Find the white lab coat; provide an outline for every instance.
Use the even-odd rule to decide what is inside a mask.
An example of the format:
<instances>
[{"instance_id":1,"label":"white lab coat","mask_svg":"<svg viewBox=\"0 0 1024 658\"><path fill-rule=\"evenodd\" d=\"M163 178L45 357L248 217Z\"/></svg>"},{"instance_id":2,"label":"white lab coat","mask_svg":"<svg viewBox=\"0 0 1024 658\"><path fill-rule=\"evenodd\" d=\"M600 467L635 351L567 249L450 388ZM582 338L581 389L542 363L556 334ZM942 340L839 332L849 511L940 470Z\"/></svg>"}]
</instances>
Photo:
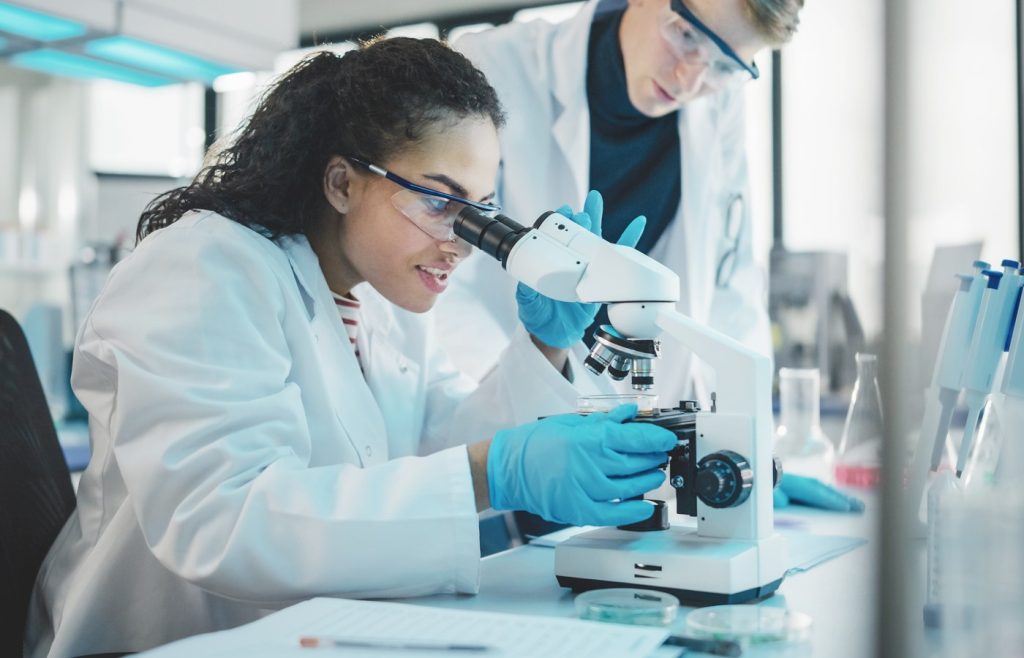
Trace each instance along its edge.
<instances>
[{"instance_id":1,"label":"white lab coat","mask_svg":"<svg viewBox=\"0 0 1024 658\"><path fill-rule=\"evenodd\" d=\"M72 377L74 389L88 411L93 455L79 485L77 509L61 532L38 575L28 628L28 656L66 656L110 650L141 650L188 635L233 626L309 596L397 597L478 590L478 521L465 443L489 436L493 429L529 421L572 403L577 393L520 332L491 376L480 387L454 369L435 343L431 318L394 308L365 284L356 290L363 301L361 351L367 371L362 374L315 256L304 237L277 243L214 213L192 213L150 237L114 271L78 335Z\"/></svg>"},{"instance_id":2,"label":"white lab coat","mask_svg":"<svg viewBox=\"0 0 1024 658\"><path fill-rule=\"evenodd\" d=\"M556 26L543 21L507 25L463 37L454 45L482 70L496 90L507 114L507 124L501 134L502 163L497 188L504 214L529 225L544 211L569 203L579 210L589 188L590 123L586 89L586 65L590 25L598 2L592 0L575 17ZM681 281L680 311L727 334L764 354L771 355L763 276L753 262L749 193L745 147L743 90L702 98L686 104L678 113L682 161L682 202L675 217L650 254L679 274ZM491 258L478 253L469 259L438 308L441 336L460 370L480 378L495 361L496 347L505 344L517 323L512 291L516 283ZM688 348L663 337L662 356L656 366L656 390L667 404L690 395L694 379L703 402L713 384L712 373L695 370ZM724 289L715 286L717 265L729 245L724 235L726 205L735 193L742 193L746 202L735 274ZM601 9L623 3L602 3Z\"/></svg>"}]
</instances>

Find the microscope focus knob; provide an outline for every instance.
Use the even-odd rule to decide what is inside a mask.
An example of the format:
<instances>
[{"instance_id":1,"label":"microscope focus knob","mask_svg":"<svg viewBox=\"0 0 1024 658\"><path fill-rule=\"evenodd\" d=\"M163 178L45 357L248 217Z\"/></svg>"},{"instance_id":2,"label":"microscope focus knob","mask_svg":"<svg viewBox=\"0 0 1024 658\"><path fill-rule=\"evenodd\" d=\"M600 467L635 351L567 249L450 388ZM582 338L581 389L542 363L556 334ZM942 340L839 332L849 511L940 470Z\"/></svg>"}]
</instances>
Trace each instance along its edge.
<instances>
[{"instance_id":1,"label":"microscope focus knob","mask_svg":"<svg viewBox=\"0 0 1024 658\"><path fill-rule=\"evenodd\" d=\"M753 470L747 459L733 451L723 450L705 456L698 464L696 491L698 498L710 507L719 509L737 506L744 502L751 493L753 481Z\"/></svg>"}]
</instances>

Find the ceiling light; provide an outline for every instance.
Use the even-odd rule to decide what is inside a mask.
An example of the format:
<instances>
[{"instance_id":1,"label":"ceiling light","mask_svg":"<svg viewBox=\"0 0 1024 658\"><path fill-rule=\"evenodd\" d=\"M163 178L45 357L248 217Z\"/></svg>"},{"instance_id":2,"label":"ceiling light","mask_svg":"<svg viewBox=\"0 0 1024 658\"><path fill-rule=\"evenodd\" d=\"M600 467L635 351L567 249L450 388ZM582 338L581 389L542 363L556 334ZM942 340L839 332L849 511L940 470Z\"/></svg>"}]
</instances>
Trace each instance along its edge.
<instances>
[{"instance_id":1,"label":"ceiling light","mask_svg":"<svg viewBox=\"0 0 1024 658\"><path fill-rule=\"evenodd\" d=\"M89 41L84 48L86 53L98 57L180 79L200 80L209 85L219 76L238 72L239 69L218 64L193 55L138 39L121 35Z\"/></svg>"},{"instance_id":2,"label":"ceiling light","mask_svg":"<svg viewBox=\"0 0 1024 658\"><path fill-rule=\"evenodd\" d=\"M78 78L104 78L127 83L153 87L178 82L177 80L137 70L71 53L49 49L39 49L16 54L10 59L11 63L18 66L50 74Z\"/></svg>"},{"instance_id":3,"label":"ceiling light","mask_svg":"<svg viewBox=\"0 0 1024 658\"><path fill-rule=\"evenodd\" d=\"M87 30L86 26L80 23L5 3L0 3L0 31L39 41L53 41L72 38L84 35Z\"/></svg>"}]
</instances>

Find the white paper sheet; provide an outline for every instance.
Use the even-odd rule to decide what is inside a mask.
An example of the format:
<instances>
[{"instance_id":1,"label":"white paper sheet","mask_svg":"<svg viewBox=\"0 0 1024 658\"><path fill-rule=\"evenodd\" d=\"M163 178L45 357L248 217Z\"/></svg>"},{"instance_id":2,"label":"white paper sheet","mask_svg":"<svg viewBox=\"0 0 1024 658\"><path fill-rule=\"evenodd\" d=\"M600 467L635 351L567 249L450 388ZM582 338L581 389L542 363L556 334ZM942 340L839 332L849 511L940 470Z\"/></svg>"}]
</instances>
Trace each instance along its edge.
<instances>
[{"instance_id":1,"label":"white paper sheet","mask_svg":"<svg viewBox=\"0 0 1024 658\"><path fill-rule=\"evenodd\" d=\"M324 598L318 598L301 603L240 628L185 639L139 655L151 658L219 658L228 656L316 658L343 655L347 658L383 658L388 655L406 658L436 658L441 655L517 658L585 656L589 658L612 658L645 657L654 653L668 635L668 630L568 619L442 609L405 604ZM486 652L339 648L306 649L299 646L299 639L306 636L332 637L354 639L487 645L493 649Z\"/></svg>"}]
</instances>

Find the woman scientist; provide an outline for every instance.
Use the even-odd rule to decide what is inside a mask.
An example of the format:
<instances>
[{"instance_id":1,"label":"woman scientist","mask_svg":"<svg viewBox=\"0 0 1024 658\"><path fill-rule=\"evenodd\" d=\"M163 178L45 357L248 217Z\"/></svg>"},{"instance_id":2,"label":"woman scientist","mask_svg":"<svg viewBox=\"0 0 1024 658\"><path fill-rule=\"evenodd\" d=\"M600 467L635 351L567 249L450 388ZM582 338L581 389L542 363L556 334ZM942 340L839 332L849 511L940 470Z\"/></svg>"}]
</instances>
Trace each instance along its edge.
<instances>
[{"instance_id":1,"label":"woman scientist","mask_svg":"<svg viewBox=\"0 0 1024 658\"><path fill-rule=\"evenodd\" d=\"M657 468L674 444L674 434L651 425L624 423L636 409L624 406L606 415L536 418L575 400L566 351L546 347L544 337L580 336L597 309L535 297L521 299L524 330L479 388L455 371L435 344L428 312L469 248L451 235L451 219L463 204L487 209L499 162L497 130L504 120L495 92L467 59L433 40L382 40L341 56L321 52L296 66L271 88L234 140L190 184L155 199L139 220L140 245L113 272L77 336L72 381L89 414L93 458L79 485L77 510L59 535L38 576L28 630L28 656L56 656L146 649L184 636L234 626L310 596L395 597L478 590L478 509L526 509L558 522L610 525L641 520L651 509L639 501L616 502L658 487L664 476ZM634 243L641 226L635 225L623 240Z\"/></svg>"}]
</instances>

